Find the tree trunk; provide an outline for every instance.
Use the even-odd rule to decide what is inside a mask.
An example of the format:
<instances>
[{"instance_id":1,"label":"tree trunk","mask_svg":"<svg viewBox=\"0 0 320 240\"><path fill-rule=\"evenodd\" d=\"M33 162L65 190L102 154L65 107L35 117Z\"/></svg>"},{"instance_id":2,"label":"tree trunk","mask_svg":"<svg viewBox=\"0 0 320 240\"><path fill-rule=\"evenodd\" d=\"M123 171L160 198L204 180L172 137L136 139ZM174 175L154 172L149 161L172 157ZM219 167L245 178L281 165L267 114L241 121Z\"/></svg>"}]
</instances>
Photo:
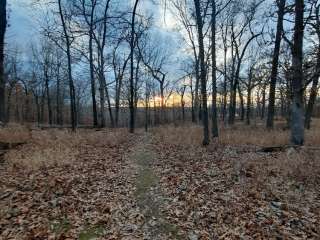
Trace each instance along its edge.
<instances>
[{"instance_id":1,"label":"tree trunk","mask_svg":"<svg viewBox=\"0 0 320 240\"><path fill-rule=\"evenodd\" d=\"M247 100L247 104L246 119L246 124L249 125L250 125L251 109L251 85L248 86Z\"/></svg>"},{"instance_id":2,"label":"tree trunk","mask_svg":"<svg viewBox=\"0 0 320 240\"><path fill-rule=\"evenodd\" d=\"M318 86L320 74L320 45L318 48L317 58L316 71L316 72L314 76L313 77L312 86L310 91L310 95L306 110L305 117L305 127L306 129L310 129L311 119L314 107L315 102L317 97L318 91ZM319 39L320 41L320 38Z\"/></svg>"},{"instance_id":3,"label":"tree trunk","mask_svg":"<svg viewBox=\"0 0 320 240\"><path fill-rule=\"evenodd\" d=\"M48 69L47 69L49 63L45 63L47 66L44 66L45 70L44 68L45 83L46 91L47 101L49 124L50 125L54 124L53 123L53 115L51 101L50 95L49 82Z\"/></svg>"},{"instance_id":4,"label":"tree trunk","mask_svg":"<svg viewBox=\"0 0 320 240\"><path fill-rule=\"evenodd\" d=\"M43 125L44 122L44 118L45 106L45 93L43 93L40 100L40 121Z\"/></svg>"},{"instance_id":5,"label":"tree trunk","mask_svg":"<svg viewBox=\"0 0 320 240\"><path fill-rule=\"evenodd\" d=\"M243 94L242 94L240 86L238 85L237 89L239 94L240 102L240 120L243 121L245 120L245 112L244 99Z\"/></svg>"},{"instance_id":6,"label":"tree trunk","mask_svg":"<svg viewBox=\"0 0 320 240\"><path fill-rule=\"evenodd\" d=\"M6 0L1 0L0 3L0 119L1 123L6 121L5 112L5 85L4 66L4 47L5 35L7 24L6 5Z\"/></svg>"},{"instance_id":7,"label":"tree trunk","mask_svg":"<svg viewBox=\"0 0 320 240\"><path fill-rule=\"evenodd\" d=\"M10 120L10 106L12 93L13 87L14 86L10 86L8 90L7 102L6 107L7 107L5 116L6 116L5 122L8 123Z\"/></svg>"},{"instance_id":8,"label":"tree trunk","mask_svg":"<svg viewBox=\"0 0 320 240\"><path fill-rule=\"evenodd\" d=\"M212 41L211 45L212 65L212 130L212 137L214 137L214 138L219 136L218 130L217 113L217 92L216 65L216 4L215 0L212 0L212 17L211 15L212 20L211 27Z\"/></svg>"},{"instance_id":9,"label":"tree trunk","mask_svg":"<svg viewBox=\"0 0 320 240\"><path fill-rule=\"evenodd\" d=\"M40 111L39 98L36 94L34 97L35 97L36 108L37 118L37 122L39 128L40 125Z\"/></svg>"},{"instance_id":10,"label":"tree trunk","mask_svg":"<svg viewBox=\"0 0 320 240\"><path fill-rule=\"evenodd\" d=\"M62 115L61 97L61 88L60 71L60 66L58 63L57 72L57 87L56 91L57 91L56 95L57 109L57 123L58 125L62 125L63 124Z\"/></svg>"},{"instance_id":11,"label":"tree trunk","mask_svg":"<svg viewBox=\"0 0 320 240\"><path fill-rule=\"evenodd\" d=\"M234 90L235 80L235 63L234 46L234 42L231 38L231 47L232 63L231 77L230 86L230 97L229 110L228 123L229 125L233 125L235 120L235 114L236 102L232 102L236 99L236 91ZM234 33L233 32L231 37L232 39L234 34Z\"/></svg>"},{"instance_id":12,"label":"tree trunk","mask_svg":"<svg viewBox=\"0 0 320 240\"><path fill-rule=\"evenodd\" d=\"M199 117L197 117L201 122L201 111L200 107L199 90L200 79L199 68L199 60L197 56L194 56L197 58L195 64L196 79L195 90L194 108L195 114Z\"/></svg>"},{"instance_id":13,"label":"tree trunk","mask_svg":"<svg viewBox=\"0 0 320 240\"><path fill-rule=\"evenodd\" d=\"M116 127L118 127L119 119L120 103L120 97L122 85L122 76L119 76L117 89L116 89L115 106L115 123Z\"/></svg>"},{"instance_id":14,"label":"tree trunk","mask_svg":"<svg viewBox=\"0 0 320 240\"><path fill-rule=\"evenodd\" d=\"M145 88L146 86L145 93L145 132L149 131L148 130L149 124L149 95L150 97L149 89L147 81L146 80Z\"/></svg>"},{"instance_id":15,"label":"tree trunk","mask_svg":"<svg viewBox=\"0 0 320 240\"><path fill-rule=\"evenodd\" d=\"M285 12L285 8L286 0L280 0L278 4L278 18L276 35L275 44L273 55L272 66L272 70L270 79L269 102L268 109L267 124L267 128L273 128L274 124L275 104L275 96L276 86L278 71L279 56L283 29L283 20Z\"/></svg>"},{"instance_id":16,"label":"tree trunk","mask_svg":"<svg viewBox=\"0 0 320 240\"><path fill-rule=\"evenodd\" d=\"M195 7L196 13L196 18L198 34L199 48L200 71L201 89L202 111L202 115L203 131L204 134L203 139L203 144L204 146L209 144L209 131L207 101L207 93L206 86L207 88L206 76L205 55L203 38L203 23L202 21L200 1L198 0L194 0Z\"/></svg>"},{"instance_id":17,"label":"tree trunk","mask_svg":"<svg viewBox=\"0 0 320 240\"><path fill-rule=\"evenodd\" d=\"M77 122L76 104L75 93L75 89L72 74L72 60L71 62L70 39L67 30L67 28L64 17L61 2L61 0L58 0L60 18L62 23L63 30L66 43L66 49L68 65L68 78L69 82L70 102L70 108L71 120L72 130L74 131L76 130Z\"/></svg>"},{"instance_id":18,"label":"tree trunk","mask_svg":"<svg viewBox=\"0 0 320 240\"><path fill-rule=\"evenodd\" d=\"M265 83L262 89L262 101L261 116L262 121L265 117L266 109L266 85Z\"/></svg>"},{"instance_id":19,"label":"tree trunk","mask_svg":"<svg viewBox=\"0 0 320 240\"><path fill-rule=\"evenodd\" d=\"M130 49L130 97L129 106L130 114L129 131L130 133L134 133L135 125L135 120L134 97L134 52L135 32L135 22L136 12L139 0L135 0L135 2L132 14L131 25L131 30Z\"/></svg>"},{"instance_id":20,"label":"tree trunk","mask_svg":"<svg viewBox=\"0 0 320 240\"><path fill-rule=\"evenodd\" d=\"M92 15L91 17L91 24L89 34L89 55L90 73L91 90L92 100L93 119L93 123L94 127L97 127L98 125L97 106L96 97L96 88L94 72L93 53L93 38L92 19Z\"/></svg>"},{"instance_id":21,"label":"tree trunk","mask_svg":"<svg viewBox=\"0 0 320 240\"><path fill-rule=\"evenodd\" d=\"M226 47L224 47L224 74L223 91L223 103L222 118L223 122L225 122L227 113L227 54L228 48Z\"/></svg>"},{"instance_id":22,"label":"tree trunk","mask_svg":"<svg viewBox=\"0 0 320 240\"><path fill-rule=\"evenodd\" d=\"M105 82L103 80L102 71L100 66L99 79L100 85L99 89L100 95L100 119L101 117L100 123L100 127L102 128L106 127L106 122L105 105Z\"/></svg>"},{"instance_id":23,"label":"tree trunk","mask_svg":"<svg viewBox=\"0 0 320 240\"><path fill-rule=\"evenodd\" d=\"M303 45L304 23L304 0L295 0L295 19L294 36L294 40L292 48L292 80L293 100L291 106L291 143L297 145L304 145L304 133L303 94L304 93L303 86Z\"/></svg>"},{"instance_id":24,"label":"tree trunk","mask_svg":"<svg viewBox=\"0 0 320 240\"><path fill-rule=\"evenodd\" d=\"M160 101L161 107L160 105L161 109L161 113L160 120L161 118L161 123L165 122L165 111L164 107L165 109L164 102L164 85L163 83L165 82L161 81L160 84L160 93L161 103Z\"/></svg>"}]
</instances>

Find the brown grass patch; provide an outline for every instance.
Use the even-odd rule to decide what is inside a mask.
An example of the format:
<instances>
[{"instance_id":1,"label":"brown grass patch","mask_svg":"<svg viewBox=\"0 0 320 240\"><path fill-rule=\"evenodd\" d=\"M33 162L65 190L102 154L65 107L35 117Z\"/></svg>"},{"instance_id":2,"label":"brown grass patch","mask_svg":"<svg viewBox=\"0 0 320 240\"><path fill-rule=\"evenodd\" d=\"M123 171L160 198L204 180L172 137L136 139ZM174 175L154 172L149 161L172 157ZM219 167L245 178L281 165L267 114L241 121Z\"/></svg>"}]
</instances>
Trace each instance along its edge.
<instances>
[{"instance_id":1,"label":"brown grass patch","mask_svg":"<svg viewBox=\"0 0 320 240\"><path fill-rule=\"evenodd\" d=\"M47 130L34 130L29 132L29 137L26 142L27 143L15 149L12 149L6 153L4 158L7 163L12 166L32 170L38 169L42 167L47 167L68 164L75 162L79 157L81 147L85 145L89 145L93 147L98 146L113 147L123 144L128 138L127 133L124 129L110 130L100 130L102 131L80 129L74 133L68 130L49 129ZM17 139L23 139L17 137Z\"/></svg>"},{"instance_id":2,"label":"brown grass patch","mask_svg":"<svg viewBox=\"0 0 320 240\"><path fill-rule=\"evenodd\" d=\"M230 162L233 169L234 175L238 176L247 174L256 176L255 180L257 184L263 184L273 176L279 180L284 179L287 181L291 181L309 184L320 184L320 151L315 149L320 146L320 124L314 125L311 130L306 131L306 147L297 150L289 148L282 152L270 153L260 153L255 151L261 147L272 146L284 146L289 144L289 136L290 132L278 126L273 131L266 130L262 125L248 126L238 124L233 127L220 129L220 136L218 140L214 141L206 149L202 148L205 152L218 152L221 156L223 162ZM159 127L152 130L156 139L167 145L183 147L184 151L189 152L195 152L201 148L202 136L202 126L188 125L177 127L171 126Z\"/></svg>"},{"instance_id":3,"label":"brown grass patch","mask_svg":"<svg viewBox=\"0 0 320 240\"><path fill-rule=\"evenodd\" d=\"M28 142L19 148L10 150L5 156L5 161L11 165L17 167L21 167L27 169L36 169L45 166L59 165L72 162L75 160L78 153L77 145L79 145L83 139L80 134L76 133L71 133L65 130L52 130L54 129L42 131L38 130L31 131L31 138L26 141Z\"/></svg>"},{"instance_id":4,"label":"brown grass patch","mask_svg":"<svg viewBox=\"0 0 320 240\"><path fill-rule=\"evenodd\" d=\"M217 144L233 146L240 146L249 145L262 147L271 146L280 146L289 144L290 131L284 128L284 122L277 122L276 127L272 130L267 130L262 123L248 126L243 123L239 123L231 127L221 127L219 132L220 136L213 144ZM169 125L160 127L153 129L153 133L169 144L192 147L193 146L198 146L201 144L203 136L203 131L201 125L190 125L178 126ZM320 120L315 120L311 129L312 130L306 130L305 139L305 144L308 146L320 146Z\"/></svg>"},{"instance_id":5,"label":"brown grass patch","mask_svg":"<svg viewBox=\"0 0 320 240\"><path fill-rule=\"evenodd\" d=\"M0 128L0 142L11 143L17 143L26 142L31 138L30 131L28 127L16 124L11 124L3 128Z\"/></svg>"}]
</instances>

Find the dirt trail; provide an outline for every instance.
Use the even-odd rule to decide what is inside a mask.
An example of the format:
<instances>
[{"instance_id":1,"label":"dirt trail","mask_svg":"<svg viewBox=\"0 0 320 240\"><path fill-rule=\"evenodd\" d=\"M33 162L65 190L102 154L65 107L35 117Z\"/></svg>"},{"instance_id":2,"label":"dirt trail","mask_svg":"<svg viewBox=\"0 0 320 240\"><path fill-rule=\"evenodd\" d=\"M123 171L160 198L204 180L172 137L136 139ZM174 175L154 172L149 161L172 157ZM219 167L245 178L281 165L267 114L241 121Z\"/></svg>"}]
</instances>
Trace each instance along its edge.
<instances>
[{"instance_id":1,"label":"dirt trail","mask_svg":"<svg viewBox=\"0 0 320 240\"><path fill-rule=\"evenodd\" d=\"M163 213L161 210L163 205L163 196L162 196L158 177L154 171L153 166L157 160L157 155L150 143L150 136L147 134L142 137L143 138L135 148L131 157L134 167L136 176L136 180L135 184L136 188L135 194L136 200L142 214L144 215L145 221L142 227L145 239L179 239L177 232L178 232L177 227L167 222Z\"/></svg>"}]
</instances>

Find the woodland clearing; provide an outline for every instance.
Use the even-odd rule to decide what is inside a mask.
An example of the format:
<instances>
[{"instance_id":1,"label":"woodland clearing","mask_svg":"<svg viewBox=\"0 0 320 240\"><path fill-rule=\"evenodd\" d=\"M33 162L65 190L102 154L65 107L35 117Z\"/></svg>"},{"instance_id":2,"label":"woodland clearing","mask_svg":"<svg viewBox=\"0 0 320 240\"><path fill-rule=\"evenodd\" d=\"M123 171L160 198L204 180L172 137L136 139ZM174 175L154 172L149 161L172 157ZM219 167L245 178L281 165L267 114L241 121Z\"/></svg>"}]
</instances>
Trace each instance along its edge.
<instances>
[{"instance_id":1,"label":"woodland clearing","mask_svg":"<svg viewBox=\"0 0 320 240\"><path fill-rule=\"evenodd\" d=\"M299 148L287 148L281 151L269 152L258 151L263 146L272 146L284 144L288 132L280 129L266 131L259 127L222 129L219 141L212 142L208 147L201 147L197 142L201 142L201 127L187 125L178 127L170 125L154 128L148 134L140 130L135 134L129 134L126 129L113 129L93 130L79 129L75 134L65 130L29 130L21 126L12 132L9 127L1 130L0 136L9 139L13 147L4 154L0 164L0 239L191 239L319 239L320 205L320 167L319 150L311 146L318 146L320 135L317 128L307 133L307 146ZM24 143L19 146L12 143Z\"/></svg>"}]
</instances>

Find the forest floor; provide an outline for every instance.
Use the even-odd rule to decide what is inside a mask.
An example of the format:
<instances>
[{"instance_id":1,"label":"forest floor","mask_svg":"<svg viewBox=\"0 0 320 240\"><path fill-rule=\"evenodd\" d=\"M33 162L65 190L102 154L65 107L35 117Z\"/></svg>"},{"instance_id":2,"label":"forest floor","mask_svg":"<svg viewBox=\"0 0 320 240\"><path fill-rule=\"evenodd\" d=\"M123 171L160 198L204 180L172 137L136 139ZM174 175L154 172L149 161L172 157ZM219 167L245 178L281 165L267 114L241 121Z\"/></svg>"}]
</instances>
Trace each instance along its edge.
<instances>
[{"instance_id":1,"label":"forest floor","mask_svg":"<svg viewBox=\"0 0 320 240\"><path fill-rule=\"evenodd\" d=\"M126 129L111 130L107 129L98 131L81 129L76 133L70 133L65 130L29 130L15 126L10 129L0 129L0 140L5 139L10 142L10 147L0 160L0 239L78 239L82 240L93 239L187 239L191 240L210 239L320 239L320 152L317 148L320 144L320 128L307 132L306 147L297 149L289 147L273 152L260 151L261 147L285 145L289 132L282 130L266 131L258 126L252 127L236 126L231 129L222 129L220 140L215 140L206 148L200 146L201 138L201 127L188 125L185 126L166 126L153 129L148 134L139 129L135 135L129 135Z\"/></svg>"}]
</instances>

